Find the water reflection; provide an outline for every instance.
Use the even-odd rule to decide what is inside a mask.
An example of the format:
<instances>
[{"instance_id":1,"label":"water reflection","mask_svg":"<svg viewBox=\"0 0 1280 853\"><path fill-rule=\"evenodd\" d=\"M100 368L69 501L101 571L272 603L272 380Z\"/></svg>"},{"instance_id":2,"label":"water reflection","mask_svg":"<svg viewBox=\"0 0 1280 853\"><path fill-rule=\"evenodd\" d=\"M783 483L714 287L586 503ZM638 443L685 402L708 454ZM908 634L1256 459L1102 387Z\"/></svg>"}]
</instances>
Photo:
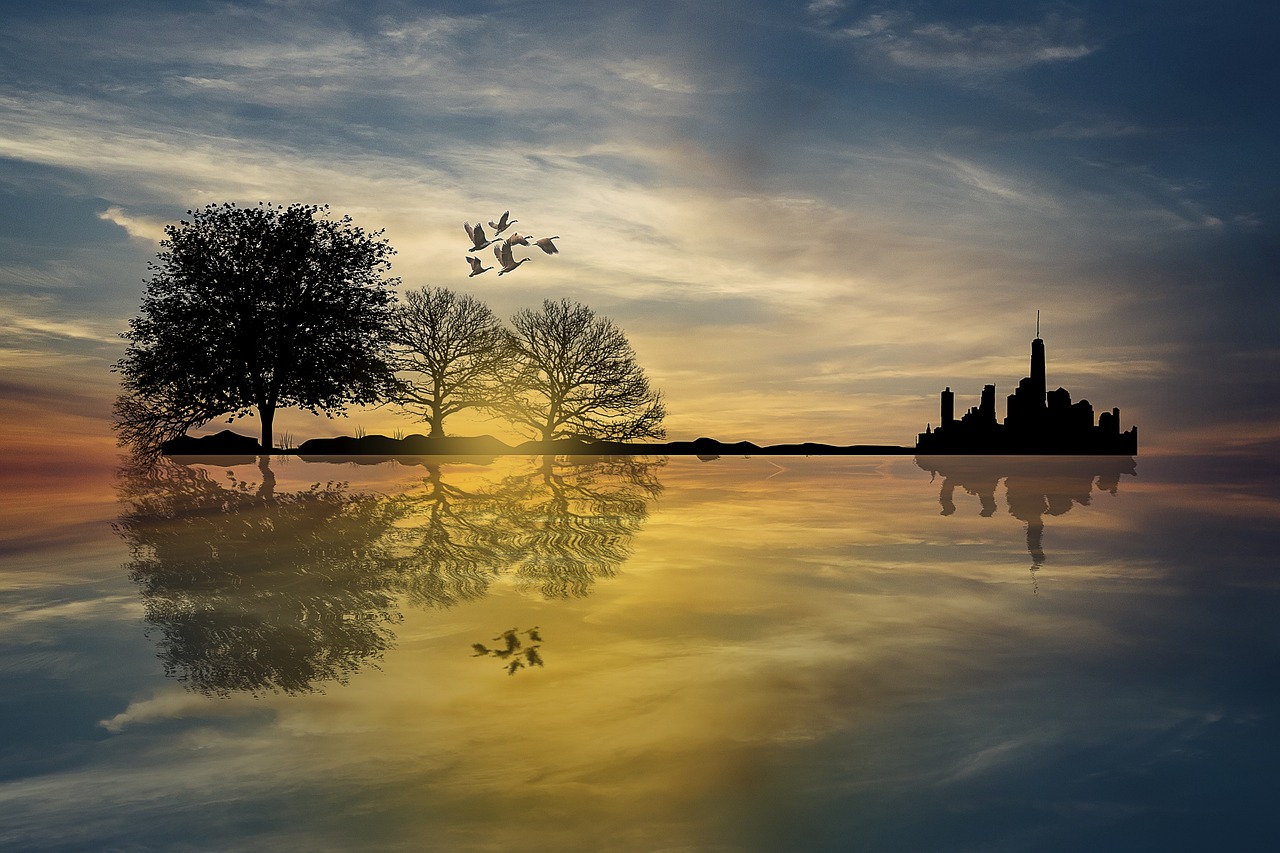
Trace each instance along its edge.
<instances>
[{"instance_id":1,"label":"water reflection","mask_svg":"<svg viewBox=\"0 0 1280 853\"><path fill-rule=\"evenodd\" d=\"M386 543L387 532L408 513L407 502L352 492L343 484L315 485L303 491L279 492L265 456L260 466L261 482L255 486L228 473L225 486L206 470L165 461L122 471L119 488L126 507L115 528L130 546L129 576L140 586L149 632L159 632L157 643L165 672L201 693L213 694L313 691L318 682L342 681L389 648L395 639L390 626L399 619L394 593L398 564Z\"/></svg>"},{"instance_id":2,"label":"water reflection","mask_svg":"<svg viewBox=\"0 0 1280 853\"><path fill-rule=\"evenodd\" d=\"M956 513L954 494L957 487L979 499L979 516L990 517L997 511L996 490L1000 481L1004 479L1008 512L1026 524L1026 540L1033 573L1044 565L1046 558L1043 548L1044 516L1063 516L1076 505L1089 506L1093 488L1113 494L1117 492L1121 475L1136 476L1136 461L1130 457L1056 457L1050 458L996 457L918 456L915 463L935 477L944 477L938 494L943 516Z\"/></svg>"},{"instance_id":3,"label":"water reflection","mask_svg":"<svg viewBox=\"0 0 1280 853\"><path fill-rule=\"evenodd\" d=\"M478 489L466 489L448 482L440 465L427 465L428 476L422 480L423 489L412 493L406 498L414 506L411 521L396 532L400 557L400 582L410 601L417 606L446 608L485 596L493 580L504 572L512 559L510 537L497 509L509 498L503 491L487 484Z\"/></svg>"},{"instance_id":4,"label":"water reflection","mask_svg":"<svg viewBox=\"0 0 1280 853\"><path fill-rule=\"evenodd\" d=\"M612 577L630 554L631 540L648 516L648 505L663 492L655 472L662 463L616 456L581 465L558 465L548 459L534 472L506 478L501 487L506 498L498 507L503 524L512 533L512 570L521 589L537 591L549 599L587 596L597 578Z\"/></svg>"},{"instance_id":5,"label":"water reflection","mask_svg":"<svg viewBox=\"0 0 1280 853\"><path fill-rule=\"evenodd\" d=\"M500 661L509 676L525 667L541 667L545 664L541 654L542 639L538 626L522 631L517 627L509 629L491 639L499 646L491 649L483 643L473 643L474 657L483 657L492 656ZM527 642L521 640L521 634L526 637Z\"/></svg>"},{"instance_id":6,"label":"water reflection","mask_svg":"<svg viewBox=\"0 0 1280 853\"><path fill-rule=\"evenodd\" d=\"M429 466L420 487L391 496L355 491L344 483L315 484L304 490L281 491L266 457L257 464L261 482L253 484L228 471L222 484L205 468L164 461L122 469L117 488L125 508L114 528L130 547L129 575L141 590L149 632L154 633L165 672L199 692L212 695L313 692L326 682L343 683L363 666L374 664L393 644L402 600L419 607L446 608L484 596L498 577L510 577L519 589L551 598L586 596L597 578L614 576L631 552L631 540L648 518L649 505L661 492L656 462L603 458L580 464L547 458L531 469L468 487L451 483L441 466ZM536 626L522 643L515 628L498 636L504 644L491 651L509 669L543 665Z\"/></svg>"}]
</instances>

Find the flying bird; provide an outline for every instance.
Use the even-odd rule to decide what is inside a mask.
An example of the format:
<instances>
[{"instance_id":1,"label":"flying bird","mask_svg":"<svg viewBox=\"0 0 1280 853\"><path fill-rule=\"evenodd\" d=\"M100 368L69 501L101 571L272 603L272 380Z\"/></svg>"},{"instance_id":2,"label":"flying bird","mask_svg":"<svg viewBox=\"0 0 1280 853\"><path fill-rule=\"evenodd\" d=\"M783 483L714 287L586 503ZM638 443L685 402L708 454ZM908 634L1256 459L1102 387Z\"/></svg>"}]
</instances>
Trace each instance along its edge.
<instances>
[{"instance_id":1,"label":"flying bird","mask_svg":"<svg viewBox=\"0 0 1280 853\"><path fill-rule=\"evenodd\" d=\"M522 235L513 232L513 234L505 238L505 242L511 245L529 246L529 237L526 235Z\"/></svg>"},{"instance_id":2,"label":"flying bird","mask_svg":"<svg viewBox=\"0 0 1280 853\"><path fill-rule=\"evenodd\" d=\"M558 248L551 242L556 239L560 239L558 235L556 236L539 238L533 242L547 254L555 254L559 252Z\"/></svg>"},{"instance_id":3,"label":"flying bird","mask_svg":"<svg viewBox=\"0 0 1280 853\"><path fill-rule=\"evenodd\" d=\"M493 269L493 267L483 267L481 262L478 258L467 256L465 259L469 262L472 271L468 277L473 277L489 270Z\"/></svg>"},{"instance_id":4,"label":"flying bird","mask_svg":"<svg viewBox=\"0 0 1280 853\"><path fill-rule=\"evenodd\" d=\"M479 251L492 243L497 241L487 239L482 225L478 223L473 227L468 223L464 221L464 227L468 236L473 242L472 251Z\"/></svg>"},{"instance_id":5,"label":"flying bird","mask_svg":"<svg viewBox=\"0 0 1280 853\"><path fill-rule=\"evenodd\" d=\"M500 234L512 224L519 221L514 219L509 219L509 211L505 211L496 223L491 219L488 224L494 229L495 236Z\"/></svg>"},{"instance_id":6,"label":"flying bird","mask_svg":"<svg viewBox=\"0 0 1280 853\"><path fill-rule=\"evenodd\" d=\"M498 246L495 246L494 251L495 255L503 267L498 273L499 276L512 271L530 258L522 258L518 261L514 259L510 244L505 242Z\"/></svg>"}]
</instances>

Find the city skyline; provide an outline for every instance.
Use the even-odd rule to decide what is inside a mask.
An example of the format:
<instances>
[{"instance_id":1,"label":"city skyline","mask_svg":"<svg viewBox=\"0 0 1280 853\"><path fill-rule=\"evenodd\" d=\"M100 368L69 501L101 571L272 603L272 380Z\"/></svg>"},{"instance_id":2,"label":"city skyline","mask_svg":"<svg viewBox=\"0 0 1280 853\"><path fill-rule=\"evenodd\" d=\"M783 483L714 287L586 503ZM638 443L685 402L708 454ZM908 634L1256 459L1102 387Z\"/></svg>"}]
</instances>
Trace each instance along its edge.
<instances>
[{"instance_id":1,"label":"city skyline","mask_svg":"<svg viewBox=\"0 0 1280 853\"><path fill-rule=\"evenodd\" d=\"M1095 420L1094 406L1085 397L1072 403L1070 391L1061 386L1052 391L1048 391L1046 346L1039 334L1037 317L1037 336L1031 343L1029 371L1006 399L1005 417L1000 421L997 410L997 385L984 384L978 406L971 407L958 418L955 414L955 394L949 385L940 394L938 423L936 428L931 424L916 438L916 449L922 453L942 454L1025 455L1138 455L1138 426L1123 431L1120 407L1100 411Z\"/></svg>"}]
</instances>

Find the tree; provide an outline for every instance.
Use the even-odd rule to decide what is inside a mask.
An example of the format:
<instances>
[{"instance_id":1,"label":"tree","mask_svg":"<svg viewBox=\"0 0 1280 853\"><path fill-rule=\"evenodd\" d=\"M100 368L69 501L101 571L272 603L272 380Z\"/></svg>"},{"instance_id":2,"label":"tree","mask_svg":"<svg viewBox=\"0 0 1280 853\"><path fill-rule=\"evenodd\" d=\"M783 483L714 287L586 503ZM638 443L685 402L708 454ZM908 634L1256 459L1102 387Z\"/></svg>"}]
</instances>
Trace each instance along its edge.
<instances>
[{"instance_id":1,"label":"tree","mask_svg":"<svg viewBox=\"0 0 1280 853\"><path fill-rule=\"evenodd\" d=\"M500 321L485 304L468 295L459 295L445 287L411 291L405 294L405 302L396 310L394 338L396 353L393 364L401 372L402 386L396 402L400 407L420 416L429 423L431 437L443 437L445 417L465 409L490 407L497 397L504 377L512 368L506 333Z\"/></svg>"},{"instance_id":2,"label":"tree","mask_svg":"<svg viewBox=\"0 0 1280 853\"><path fill-rule=\"evenodd\" d=\"M558 302L545 300L541 311L522 310L514 316L511 343L519 367L513 392L500 408L515 424L530 428L541 441L578 436L607 440L665 437L662 421L666 413L661 393L652 390L624 334L608 318L598 317L589 307L563 298Z\"/></svg>"},{"instance_id":3,"label":"tree","mask_svg":"<svg viewBox=\"0 0 1280 853\"><path fill-rule=\"evenodd\" d=\"M380 402L397 386L386 355L397 280L386 276L394 251L378 232L366 233L345 217L331 220L327 206L306 205L239 207L229 203L187 212L191 219L168 226L137 316L122 336L131 343L114 370L122 374L122 394L116 406L116 426L122 443L157 443L223 415L244 416L256 407L260 419L262 450L271 449L273 418L278 407L297 406L315 413L340 414L348 404Z\"/></svg>"}]
</instances>

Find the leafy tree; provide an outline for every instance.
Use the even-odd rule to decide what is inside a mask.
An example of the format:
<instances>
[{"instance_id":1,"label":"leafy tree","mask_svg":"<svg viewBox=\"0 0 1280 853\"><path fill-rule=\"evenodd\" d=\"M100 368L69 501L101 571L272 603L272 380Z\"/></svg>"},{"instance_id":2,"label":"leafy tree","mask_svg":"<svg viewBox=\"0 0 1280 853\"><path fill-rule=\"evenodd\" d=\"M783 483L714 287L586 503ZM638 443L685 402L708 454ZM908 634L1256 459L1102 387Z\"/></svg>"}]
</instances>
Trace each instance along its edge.
<instances>
[{"instance_id":1,"label":"leafy tree","mask_svg":"<svg viewBox=\"0 0 1280 853\"><path fill-rule=\"evenodd\" d=\"M405 294L405 302L396 310L394 340L396 355L393 363L401 373L402 385L396 402L400 407L420 416L429 423L431 437L443 437L445 417L465 409L490 407L499 394L504 375L511 371L511 356L502 324L485 304L468 295L460 295L443 287L411 291Z\"/></svg>"},{"instance_id":2,"label":"leafy tree","mask_svg":"<svg viewBox=\"0 0 1280 853\"><path fill-rule=\"evenodd\" d=\"M513 317L511 343L519 368L511 395L499 407L518 426L529 427L540 440L547 441L574 436L610 440L665 437L662 421L665 415L661 392L652 390L625 335L607 318L599 317L585 305L565 299L556 302L545 300L541 311L522 310Z\"/></svg>"},{"instance_id":3,"label":"leafy tree","mask_svg":"<svg viewBox=\"0 0 1280 853\"><path fill-rule=\"evenodd\" d=\"M380 401L396 386L386 354L397 280L386 276L394 251L378 232L366 233L347 218L331 219L327 206L308 205L239 207L229 203L187 212L191 218L168 226L137 316L123 336L131 344L114 369L122 375L123 392L114 412L121 443L157 443L222 415L244 416L256 407L261 423L262 449L270 449L276 408L296 406L315 413L338 414L349 404Z\"/></svg>"}]
</instances>

